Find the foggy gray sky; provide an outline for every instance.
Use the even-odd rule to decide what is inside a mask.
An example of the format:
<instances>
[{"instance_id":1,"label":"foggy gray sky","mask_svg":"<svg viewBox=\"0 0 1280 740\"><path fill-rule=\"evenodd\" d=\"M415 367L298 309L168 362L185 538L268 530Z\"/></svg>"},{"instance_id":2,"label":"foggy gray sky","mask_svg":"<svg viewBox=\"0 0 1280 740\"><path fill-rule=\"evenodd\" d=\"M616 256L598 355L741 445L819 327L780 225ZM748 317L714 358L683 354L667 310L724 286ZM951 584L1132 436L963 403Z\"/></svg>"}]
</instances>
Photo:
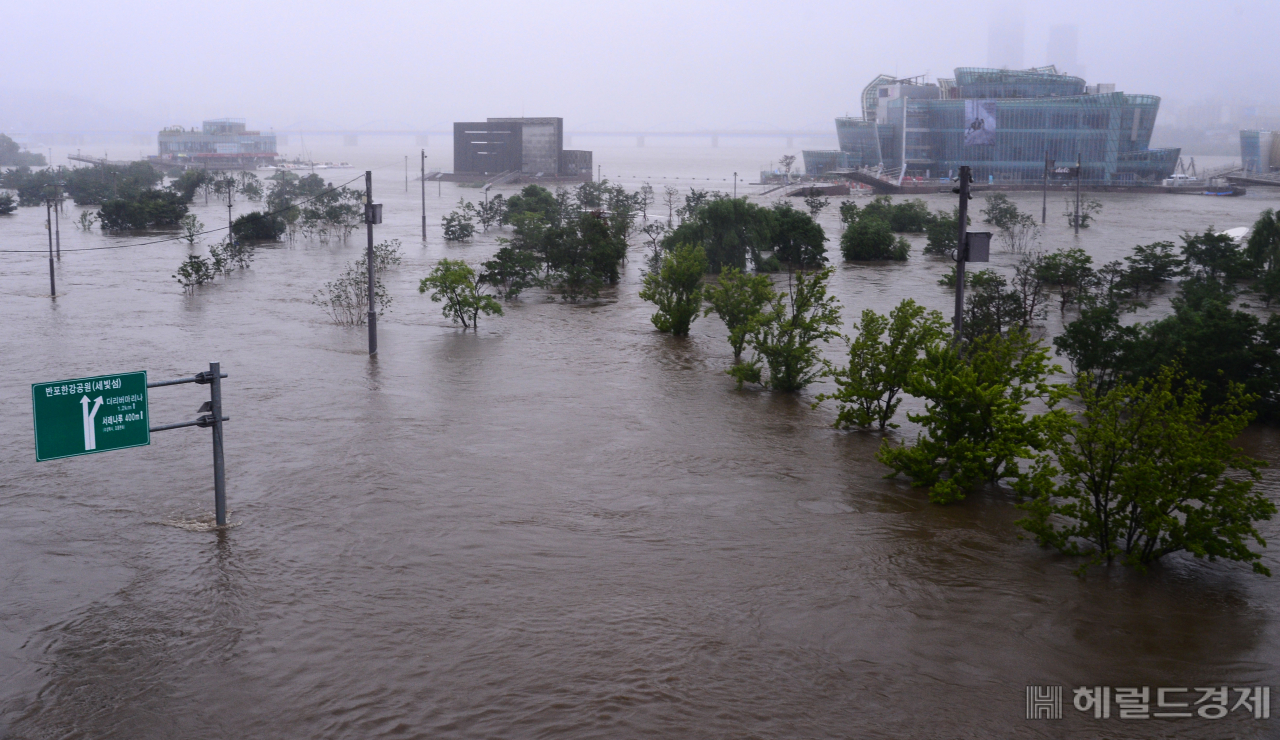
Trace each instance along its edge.
<instances>
[{"instance_id":1,"label":"foggy gray sky","mask_svg":"<svg viewBox=\"0 0 1280 740\"><path fill-rule=\"evenodd\" d=\"M1073 2L863 2L858 0L590 2L354 2L331 0L197 3L175 0L52 1L7 4L0 54L0 127L49 127L79 119L83 124L194 125L205 117L243 116L253 128L313 126L441 129L451 121L526 114L564 116L567 129L828 128L836 115L858 114L857 92L877 73L948 75L955 66L985 66L989 28L995 15L1015 7L1025 29L1025 65L1044 64L1050 26L1069 22L1079 26L1079 58L1092 82L1116 82L1118 89L1188 102L1209 98L1280 102L1280 56L1272 51L1280 14L1278 0L1077 0Z\"/></svg>"}]
</instances>

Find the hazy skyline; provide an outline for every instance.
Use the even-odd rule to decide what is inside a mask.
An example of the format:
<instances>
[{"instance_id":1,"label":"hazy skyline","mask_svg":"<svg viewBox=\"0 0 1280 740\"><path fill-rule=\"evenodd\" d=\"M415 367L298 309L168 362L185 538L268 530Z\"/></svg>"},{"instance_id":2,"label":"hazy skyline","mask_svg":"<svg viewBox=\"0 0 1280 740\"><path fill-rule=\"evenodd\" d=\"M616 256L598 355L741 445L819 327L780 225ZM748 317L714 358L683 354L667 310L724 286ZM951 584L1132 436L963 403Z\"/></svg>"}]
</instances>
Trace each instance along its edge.
<instances>
[{"instance_id":1,"label":"hazy skyline","mask_svg":"<svg viewBox=\"0 0 1280 740\"><path fill-rule=\"evenodd\" d=\"M245 117L253 128L329 127L439 128L453 121L499 116L562 116L568 130L829 127L832 117L858 113L857 93L875 74L950 76L954 67L987 64L989 28L1008 12L1021 17L1025 65L1045 64L1051 27L1072 23L1078 27L1078 59L1094 82L1115 82L1119 90L1190 102L1208 98L1280 100L1280 62L1269 51L1280 4L1261 0L1134 2L1082 0L1069 6L1049 2L956 4L930 0L901 4L806 1L785 4L656 2L625 5L565 2L527 3L354 5L329 1L258 4L235 0L214 6L147 0L122 0L108 5L58 0L6 8L9 32L0 53L5 79L0 85L0 130L98 125L197 125L204 117Z\"/></svg>"}]
</instances>

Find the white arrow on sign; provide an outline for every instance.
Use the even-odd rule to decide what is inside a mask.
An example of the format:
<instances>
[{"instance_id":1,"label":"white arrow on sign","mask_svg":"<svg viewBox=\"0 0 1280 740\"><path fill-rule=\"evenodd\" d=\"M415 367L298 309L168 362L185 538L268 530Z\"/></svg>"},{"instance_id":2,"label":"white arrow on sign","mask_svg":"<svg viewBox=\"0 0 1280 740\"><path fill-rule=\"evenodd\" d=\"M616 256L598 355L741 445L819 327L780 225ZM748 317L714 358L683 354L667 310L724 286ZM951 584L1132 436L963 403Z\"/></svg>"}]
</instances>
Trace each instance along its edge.
<instances>
[{"instance_id":1,"label":"white arrow on sign","mask_svg":"<svg viewBox=\"0 0 1280 740\"><path fill-rule=\"evenodd\" d=\"M82 396L81 403L82 407L83 425L85 444L85 451L96 450L96 439L94 425L94 420L103 402L102 396L94 399L94 404L91 411L89 407L90 399L86 396Z\"/></svg>"}]
</instances>

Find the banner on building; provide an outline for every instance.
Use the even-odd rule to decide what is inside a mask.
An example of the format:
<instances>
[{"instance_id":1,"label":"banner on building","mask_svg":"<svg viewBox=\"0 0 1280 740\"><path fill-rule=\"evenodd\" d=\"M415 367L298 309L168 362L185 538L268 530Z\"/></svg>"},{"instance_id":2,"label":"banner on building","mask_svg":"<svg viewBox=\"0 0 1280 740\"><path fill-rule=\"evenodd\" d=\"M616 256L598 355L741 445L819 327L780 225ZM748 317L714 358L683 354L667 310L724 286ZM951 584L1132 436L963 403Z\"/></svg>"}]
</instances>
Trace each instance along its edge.
<instances>
[{"instance_id":1,"label":"banner on building","mask_svg":"<svg viewBox=\"0 0 1280 740\"><path fill-rule=\"evenodd\" d=\"M994 145L995 135L997 127L997 120L995 115L996 107L995 101L989 100L965 100L966 127L964 137L964 146Z\"/></svg>"}]
</instances>

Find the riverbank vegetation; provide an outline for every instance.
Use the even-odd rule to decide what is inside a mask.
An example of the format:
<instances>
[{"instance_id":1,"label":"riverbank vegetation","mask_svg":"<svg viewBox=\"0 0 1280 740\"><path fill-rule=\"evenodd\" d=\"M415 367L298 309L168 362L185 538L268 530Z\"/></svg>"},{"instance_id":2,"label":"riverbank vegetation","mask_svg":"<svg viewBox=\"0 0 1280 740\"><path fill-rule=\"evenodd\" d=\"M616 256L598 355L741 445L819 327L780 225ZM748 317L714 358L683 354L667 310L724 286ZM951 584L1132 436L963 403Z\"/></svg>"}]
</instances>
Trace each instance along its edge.
<instances>
[{"instance_id":1,"label":"riverbank vegetation","mask_svg":"<svg viewBox=\"0 0 1280 740\"><path fill-rule=\"evenodd\" d=\"M47 199L67 196L77 205L101 205L112 200L131 200L141 193L157 187L163 180L163 175L148 163L134 162L126 165L101 165L73 168L63 166L34 170L25 166L7 170L0 174L0 187L17 191L20 207L42 206ZM187 204L191 200L179 192Z\"/></svg>"},{"instance_id":2,"label":"riverbank vegetation","mask_svg":"<svg viewBox=\"0 0 1280 740\"><path fill-rule=\"evenodd\" d=\"M366 325L369 308L368 282L369 276L367 255L363 255L353 263L348 263L341 275L323 286L312 295L311 303L323 308L333 322L341 326ZM383 273L399 266L403 258L403 252L399 240L391 240L374 246L374 309L380 317L389 309L392 299L382 280Z\"/></svg>"},{"instance_id":3,"label":"riverbank vegetation","mask_svg":"<svg viewBox=\"0 0 1280 740\"><path fill-rule=\"evenodd\" d=\"M760 313L750 319L745 328L745 346L752 351L747 359L736 363L727 371L738 383L740 389L744 383L757 384L764 388L787 392L799 391L826 374L819 345L840 337L840 307L838 301L827 293L827 283L832 272L832 267L809 273L799 272L789 275L785 291L773 291Z\"/></svg>"},{"instance_id":4,"label":"riverbank vegetation","mask_svg":"<svg viewBox=\"0 0 1280 740\"><path fill-rule=\"evenodd\" d=\"M265 196L266 213L283 220L285 228L282 235L291 241L299 234L306 238L326 242L334 239L345 242L363 222L362 192L345 186L335 186L314 173L301 177L288 171L280 171L271 177Z\"/></svg>"},{"instance_id":5,"label":"riverbank vegetation","mask_svg":"<svg viewBox=\"0 0 1280 740\"><path fill-rule=\"evenodd\" d=\"M20 145L7 135L0 133L0 166L9 166L42 167L48 164L43 154L26 151Z\"/></svg>"},{"instance_id":6,"label":"riverbank vegetation","mask_svg":"<svg viewBox=\"0 0 1280 740\"><path fill-rule=\"evenodd\" d=\"M499 237L500 248L478 277L481 282L494 286L505 300L515 299L526 289L537 286L556 292L568 303L598 296L603 286L616 284L638 209L623 201L635 201L624 189L606 183L587 183L572 192L562 187L554 193L538 185L528 185L510 199L489 199L483 209L501 209L490 214L497 222L511 227L512 237ZM465 201L444 220L466 223L479 208ZM446 233L446 240L456 241Z\"/></svg>"},{"instance_id":7,"label":"riverbank vegetation","mask_svg":"<svg viewBox=\"0 0 1280 740\"><path fill-rule=\"evenodd\" d=\"M213 281L220 275L227 275L237 269L248 269L255 255L253 244L245 242L225 241L210 245L208 258L190 254L179 267L173 276L183 287L186 292L190 293L200 286ZM196 228L197 222L191 227ZM194 245L194 239L189 242Z\"/></svg>"},{"instance_id":8,"label":"riverbank vegetation","mask_svg":"<svg viewBox=\"0 0 1280 740\"><path fill-rule=\"evenodd\" d=\"M495 297L484 292L484 283L477 279L475 271L462 260L443 259L435 266L430 274L421 280L418 289L420 293L431 292L430 299L434 302L442 302L442 314L454 323L461 323L464 330L469 328L478 329L478 315L502 315L502 306Z\"/></svg>"},{"instance_id":9,"label":"riverbank vegetation","mask_svg":"<svg viewBox=\"0 0 1280 740\"><path fill-rule=\"evenodd\" d=\"M1001 194L990 195L980 213L1004 252L1017 256L1003 267L967 271L962 333L955 338L946 318L910 299L861 314L845 331L839 302L828 291L832 274L818 206L763 205L705 190L663 194L670 224L644 224L654 193L632 193L606 181L552 191L537 185L475 204L462 200L443 223L449 242L499 227L497 252L477 267L457 259L439 260L417 286L465 331L535 288L570 304L594 298L619 281L630 240L640 230L652 251L639 296L656 307L650 318L657 331L684 337L699 317L719 316L734 358L724 370L740 387L796 394L829 377L812 405L834 404L834 427L882 435L877 457L889 474L920 488L937 505L954 505L985 491L1004 490L1024 509L1019 525L1043 546L1082 558L1081 570L1110 562L1144 570L1171 553L1243 562L1264 574L1257 523L1273 517L1276 507L1256 486L1260 466L1232 444L1250 421L1280 421L1280 317L1251 307L1280 299L1280 224L1272 210L1262 213L1245 244L1213 229L1134 247L1124 258L1101 264L1080 247L1041 252L1037 222ZM303 235L323 240L347 238L361 222L360 192L282 172L259 190L266 209L241 215L230 228L234 238L186 259L173 276L188 291L252 262L254 241ZM106 230L181 225L194 248L202 225L187 219L186 204L199 193L218 192L218 179L187 174L165 187L141 168L58 179L14 169L1 176L40 203L50 188L100 202L99 220ZM878 197L865 204L841 203L840 255L847 261L906 260L911 250L904 234L923 235L928 255L948 255L955 247L959 212L930 211L923 201ZM362 256L311 298L338 325L363 325L368 313L368 269ZM400 263L399 243L383 243L376 248L375 309L382 314L392 301L380 276ZM256 178L226 179L221 193L254 199ZM1135 322L1133 312L1167 296L1169 315ZM1063 319L1061 333L1045 335L1050 310ZM894 433L904 417L913 430L910 438ZM953 289L955 271L938 281Z\"/></svg>"},{"instance_id":10,"label":"riverbank vegetation","mask_svg":"<svg viewBox=\"0 0 1280 740\"><path fill-rule=\"evenodd\" d=\"M659 268L646 274L639 298L657 304L658 310L650 319L660 332L671 332L675 336L687 336L692 323L701 312L703 295L702 279L707 269L708 260L702 246L682 245L668 252L663 258Z\"/></svg>"},{"instance_id":11,"label":"riverbank vegetation","mask_svg":"<svg viewBox=\"0 0 1280 740\"><path fill-rule=\"evenodd\" d=\"M831 377L836 390L816 395L814 405L836 401L836 428L889 431L906 396L920 405L904 415L920 430L912 440L885 436L877 457L894 475L926 490L934 504L953 504L994 485L1012 493L1027 515L1018 523L1042 545L1085 558L1081 572L1094 564L1118 562L1142 571L1172 552L1250 563L1258 573L1269 574L1254 546L1266 545L1255 524L1271 518L1276 506L1254 487L1260 465L1231 444L1251 419L1280 419L1280 316L1257 317L1240 298L1251 292L1267 303L1280 295L1280 225L1272 211L1261 214L1246 245L1210 228L1180 240L1140 245L1122 259L1099 265L1079 247L1041 253L1036 222L998 193L982 212L1006 252L1019 255L1011 278L992 268L968 272L963 334L957 342L942 315L907 299L885 315L869 309L851 327L846 364L823 359L820 345L842 337L839 307L825 292L830 270L792 264L784 291L768 275L744 273L769 259L772 210L713 196L686 212L663 246L661 268L646 274L644 297L684 284L686 297L699 289L727 327L735 362L728 372L737 382L783 392L797 392L821 377ZM957 231L958 214L930 213L922 204L878 198L865 206L842 204L845 259L885 259L899 233L931 233L932 253L946 252L946 233ZM704 287L685 272L670 274L692 242L719 264L720 279ZM1172 315L1146 323L1123 320L1173 281ZM1040 338L1052 294L1066 327L1058 337ZM661 330L669 317L661 309L652 319ZM1069 371L1053 362L1054 350L1069 361ZM940 282L954 289L954 270ZM863 248L874 234L876 248Z\"/></svg>"}]
</instances>

